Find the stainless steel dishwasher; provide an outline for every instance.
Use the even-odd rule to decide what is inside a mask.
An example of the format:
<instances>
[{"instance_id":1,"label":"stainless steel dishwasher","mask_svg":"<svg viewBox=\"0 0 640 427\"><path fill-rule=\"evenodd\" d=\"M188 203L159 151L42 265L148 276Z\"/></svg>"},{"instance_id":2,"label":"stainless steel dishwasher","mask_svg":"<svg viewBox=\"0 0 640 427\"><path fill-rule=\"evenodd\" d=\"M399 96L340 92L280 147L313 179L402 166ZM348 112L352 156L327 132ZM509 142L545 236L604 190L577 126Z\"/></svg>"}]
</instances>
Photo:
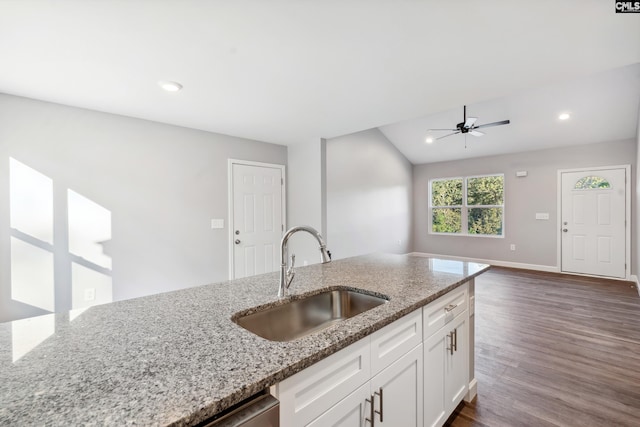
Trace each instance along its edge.
<instances>
[{"instance_id":1,"label":"stainless steel dishwasher","mask_svg":"<svg viewBox=\"0 0 640 427\"><path fill-rule=\"evenodd\" d=\"M219 415L198 425L198 427L279 427L279 401L271 395L265 390L265 391L246 400L236 405Z\"/></svg>"}]
</instances>

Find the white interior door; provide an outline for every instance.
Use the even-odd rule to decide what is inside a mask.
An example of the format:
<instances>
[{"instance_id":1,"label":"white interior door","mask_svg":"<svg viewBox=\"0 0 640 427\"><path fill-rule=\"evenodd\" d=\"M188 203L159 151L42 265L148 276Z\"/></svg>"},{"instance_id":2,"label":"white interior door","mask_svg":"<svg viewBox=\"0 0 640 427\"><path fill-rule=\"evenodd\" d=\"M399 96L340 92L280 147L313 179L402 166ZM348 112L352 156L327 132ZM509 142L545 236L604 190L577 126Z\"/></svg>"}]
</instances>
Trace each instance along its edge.
<instances>
[{"instance_id":1,"label":"white interior door","mask_svg":"<svg viewBox=\"0 0 640 427\"><path fill-rule=\"evenodd\" d=\"M233 278L240 278L275 271L279 266L279 244L284 228L283 201L284 194L283 167L277 166L271 167L232 163L232 205L233 209L231 226L233 252L232 266Z\"/></svg>"},{"instance_id":2,"label":"white interior door","mask_svg":"<svg viewBox=\"0 0 640 427\"><path fill-rule=\"evenodd\" d=\"M563 172L561 178L561 236L561 271L621 278L626 277L626 207L626 168L613 169L589 170L574 172Z\"/></svg>"}]
</instances>

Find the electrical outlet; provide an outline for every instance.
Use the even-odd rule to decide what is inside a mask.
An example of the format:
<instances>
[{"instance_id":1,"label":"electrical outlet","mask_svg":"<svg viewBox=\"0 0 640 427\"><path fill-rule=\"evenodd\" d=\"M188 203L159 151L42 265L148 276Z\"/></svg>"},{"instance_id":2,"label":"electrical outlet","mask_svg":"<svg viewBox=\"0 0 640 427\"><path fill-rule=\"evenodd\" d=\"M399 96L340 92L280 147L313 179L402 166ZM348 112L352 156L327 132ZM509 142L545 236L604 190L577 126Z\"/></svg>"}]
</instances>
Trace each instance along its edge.
<instances>
[{"instance_id":1,"label":"electrical outlet","mask_svg":"<svg viewBox=\"0 0 640 427\"><path fill-rule=\"evenodd\" d=\"M510 250L513 251L517 250L516 249L516 245L515 244L511 244L510 246Z\"/></svg>"},{"instance_id":2,"label":"electrical outlet","mask_svg":"<svg viewBox=\"0 0 640 427\"><path fill-rule=\"evenodd\" d=\"M95 288L88 288L84 290L84 300L87 301L94 301L95 299Z\"/></svg>"}]
</instances>

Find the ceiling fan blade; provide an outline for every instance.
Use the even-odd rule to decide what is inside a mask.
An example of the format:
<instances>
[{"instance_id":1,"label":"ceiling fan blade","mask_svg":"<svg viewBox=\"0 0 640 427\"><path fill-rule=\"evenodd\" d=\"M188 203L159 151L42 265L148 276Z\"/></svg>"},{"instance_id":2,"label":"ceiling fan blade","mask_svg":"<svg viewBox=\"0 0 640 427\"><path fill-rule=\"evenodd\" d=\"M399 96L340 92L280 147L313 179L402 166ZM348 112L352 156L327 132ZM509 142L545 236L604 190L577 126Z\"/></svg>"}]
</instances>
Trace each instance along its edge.
<instances>
[{"instance_id":1,"label":"ceiling fan blade","mask_svg":"<svg viewBox=\"0 0 640 427\"><path fill-rule=\"evenodd\" d=\"M434 140L437 140L448 137L449 136L454 135L460 133L460 131L456 131L458 132L454 132L437 138Z\"/></svg>"},{"instance_id":2,"label":"ceiling fan blade","mask_svg":"<svg viewBox=\"0 0 640 427\"><path fill-rule=\"evenodd\" d=\"M474 117L470 117L468 118L467 118L464 124L465 129L466 128L469 128L473 126L473 125L477 120L479 118Z\"/></svg>"},{"instance_id":3,"label":"ceiling fan blade","mask_svg":"<svg viewBox=\"0 0 640 427\"><path fill-rule=\"evenodd\" d=\"M478 131L474 130L472 130L468 132L468 133L474 136L479 137L485 135L485 133L483 132Z\"/></svg>"},{"instance_id":4,"label":"ceiling fan blade","mask_svg":"<svg viewBox=\"0 0 640 427\"><path fill-rule=\"evenodd\" d=\"M505 125L510 123L510 120L506 120L502 121L496 122L475 126L472 128L477 129L487 127L497 126L501 125Z\"/></svg>"},{"instance_id":5,"label":"ceiling fan blade","mask_svg":"<svg viewBox=\"0 0 640 427\"><path fill-rule=\"evenodd\" d=\"M427 129L427 133L429 131L457 131L457 129Z\"/></svg>"}]
</instances>

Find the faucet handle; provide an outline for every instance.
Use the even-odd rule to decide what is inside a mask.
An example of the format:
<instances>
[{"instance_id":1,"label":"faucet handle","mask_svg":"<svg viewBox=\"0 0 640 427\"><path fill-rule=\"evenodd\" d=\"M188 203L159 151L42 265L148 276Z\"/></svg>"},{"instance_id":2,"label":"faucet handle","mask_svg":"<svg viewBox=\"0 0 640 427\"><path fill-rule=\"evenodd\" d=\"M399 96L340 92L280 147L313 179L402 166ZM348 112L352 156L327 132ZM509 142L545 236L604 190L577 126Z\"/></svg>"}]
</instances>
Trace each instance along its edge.
<instances>
[{"instance_id":1,"label":"faucet handle","mask_svg":"<svg viewBox=\"0 0 640 427\"><path fill-rule=\"evenodd\" d=\"M291 257L291 263L288 269L287 270L287 275L289 276L294 274L293 271L294 271L295 261L295 255L294 253Z\"/></svg>"}]
</instances>

